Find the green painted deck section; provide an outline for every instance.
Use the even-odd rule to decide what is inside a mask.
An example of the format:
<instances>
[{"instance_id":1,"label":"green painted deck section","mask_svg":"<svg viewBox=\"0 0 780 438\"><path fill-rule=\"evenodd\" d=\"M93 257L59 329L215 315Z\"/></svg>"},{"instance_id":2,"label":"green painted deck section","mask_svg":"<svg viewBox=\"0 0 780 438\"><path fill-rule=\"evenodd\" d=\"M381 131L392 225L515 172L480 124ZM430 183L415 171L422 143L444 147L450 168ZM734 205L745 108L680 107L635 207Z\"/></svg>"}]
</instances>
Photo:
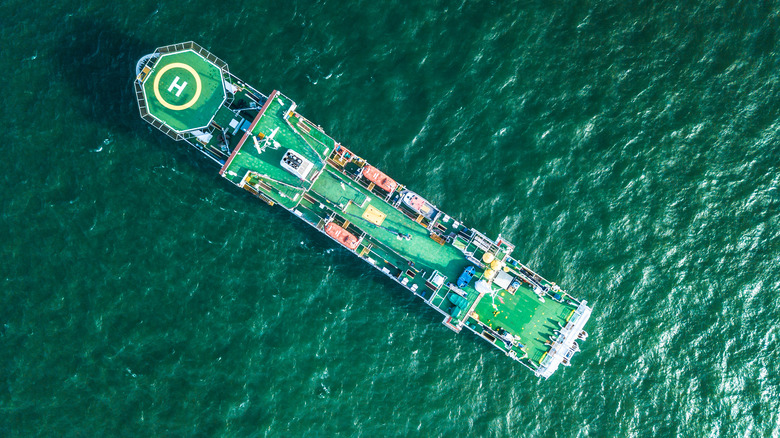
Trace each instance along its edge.
<instances>
[{"instance_id":1,"label":"green painted deck section","mask_svg":"<svg viewBox=\"0 0 780 438\"><path fill-rule=\"evenodd\" d=\"M229 108L226 106L222 105L213 119L213 123L219 126L224 128L228 128L231 121L236 120L240 122L241 117Z\"/></svg>"},{"instance_id":2,"label":"green painted deck section","mask_svg":"<svg viewBox=\"0 0 780 438\"><path fill-rule=\"evenodd\" d=\"M342 174L328 169L315 183L311 190L346 208L344 214L346 218L376 240L392 249L401 256L414 261L418 268L425 267L437 270L448 277L449 281L455 281L468 264L460 251L449 245L442 245L431 239L426 229L364 188ZM370 203L387 216L379 227L361 216ZM395 233L407 234L411 236L411 240L399 239ZM370 198L370 202L362 205L366 197ZM350 198L352 203L346 203Z\"/></svg>"},{"instance_id":3,"label":"green painted deck section","mask_svg":"<svg viewBox=\"0 0 780 438\"><path fill-rule=\"evenodd\" d=\"M248 170L254 171L272 181L303 189L310 187L310 182L305 182L281 167L280 162L286 151L292 149L308 159L314 164L314 168L309 175L309 178L324 167L323 156L330 151L317 144L310 144L286 121L284 117L291 107L292 100L280 95L271 99L264 113L260 115L250 133L239 147L233 158L225 169L224 176L235 184L239 183ZM252 137L259 138L258 143L262 146L264 141L276 131L273 140L276 144L270 144L262 150L255 143ZM278 202L285 202L272 192L265 193Z\"/></svg>"},{"instance_id":4,"label":"green painted deck section","mask_svg":"<svg viewBox=\"0 0 780 438\"><path fill-rule=\"evenodd\" d=\"M291 124L297 127L296 129L307 142L319 150L325 151L332 151L336 145L336 141L320 130L310 122L296 113L289 118ZM327 152L322 152L325 156Z\"/></svg>"},{"instance_id":5,"label":"green painted deck section","mask_svg":"<svg viewBox=\"0 0 780 438\"><path fill-rule=\"evenodd\" d=\"M335 204L340 208L345 208L350 201L358 205L363 205L370 195L366 191L354 186L348 178L344 178L334 170L330 169L326 169L313 186L312 190ZM352 216L348 218L352 221ZM357 213L353 210L353 214Z\"/></svg>"},{"instance_id":6,"label":"green painted deck section","mask_svg":"<svg viewBox=\"0 0 780 438\"><path fill-rule=\"evenodd\" d=\"M504 291L500 291L494 301L488 294L484 297L476 307L474 313L481 322L496 330L501 327L520 337L520 342L525 346L530 359L538 362L541 357L549 348L545 344L554 330L559 329L557 322L565 324L566 318L575 308L552 300L548 298L542 304L530 288L522 285L514 294Z\"/></svg>"},{"instance_id":7,"label":"green painted deck section","mask_svg":"<svg viewBox=\"0 0 780 438\"><path fill-rule=\"evenodd\" d=\"M225 92L221 70L216 66L191 50L162 55L144 80L143 87L149 113L174 130L182 132L207 126L225 100Z\"/></svg>"}]
</instances>

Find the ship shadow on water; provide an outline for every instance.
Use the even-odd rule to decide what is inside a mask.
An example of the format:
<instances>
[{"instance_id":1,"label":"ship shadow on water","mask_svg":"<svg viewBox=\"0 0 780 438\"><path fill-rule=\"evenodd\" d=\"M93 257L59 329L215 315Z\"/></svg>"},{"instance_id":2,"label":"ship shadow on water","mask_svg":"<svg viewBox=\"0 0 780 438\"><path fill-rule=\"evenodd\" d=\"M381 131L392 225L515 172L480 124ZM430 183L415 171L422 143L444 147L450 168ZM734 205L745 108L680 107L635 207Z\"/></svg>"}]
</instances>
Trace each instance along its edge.
<instances>
[{"instance_id":1,"label":"ship shadow on water","mask_svg":"<svg viewBox=\"0 0 780 438\"><path fill-rule=\"evenodd\" d=\"M81 17L74 17L63 22L64 29L60 30L63 35L56 54L59 68L72 91L74 100L70 104L84 114L85 118L101 122L112 130L137 133L141 131L141 121L137 120L137 111L132 85L136 60L155 47L154 44L122 33L103 24Z\"/></svg>"},{"instance_id":2,"label":"ship shadow on water","mask_svg":"<svg viewBox=\"0 0 780 438\"><path fill-rule=\"evenodd\" d=\"M72 92L72 98L69 104L74 110L82 114L83 119L101 124L116 138L134 138L151 148L174 154L177 158L188 157L187 161L199 168L214 168L213 163L200 159L201 155L190 148L172 147L170 138L155 130L140 118L133 86L136 62L143 56L168 42L155 42L125 33L102 22L83 17L72 17L62 23L63 29L58 31L63 35L54 59L66 85Z\"/></svg>"}]
</instances>

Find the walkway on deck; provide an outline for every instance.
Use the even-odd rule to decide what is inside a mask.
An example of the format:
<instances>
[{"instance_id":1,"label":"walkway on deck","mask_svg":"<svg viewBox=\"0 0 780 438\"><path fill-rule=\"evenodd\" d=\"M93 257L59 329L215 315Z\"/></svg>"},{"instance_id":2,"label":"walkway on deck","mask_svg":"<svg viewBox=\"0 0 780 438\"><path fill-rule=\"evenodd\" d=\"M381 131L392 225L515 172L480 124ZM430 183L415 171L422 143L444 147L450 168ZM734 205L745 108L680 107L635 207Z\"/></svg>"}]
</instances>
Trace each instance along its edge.
<instances>
[{"instance_id":1,"label":"walkway on deck","mask_svg":"<svg viewBox=\"0 0 780 438\"><path fill-rule=\"evenodd\" d=\"M374 239L416 264L419 270L425 266L436 270L448 277L448 281L455 281L462 271L469 263L460 251L450 245L442 245L431 239L427 229L382 200L377 196L336 170L327 167L312 187L313 191L342 207L345 218L360 228ZM362 217L369 204L386 216L380 225L377 225ZM397 237L399 234L411 236L409 240Z\"/></svg>"}]
</instances>

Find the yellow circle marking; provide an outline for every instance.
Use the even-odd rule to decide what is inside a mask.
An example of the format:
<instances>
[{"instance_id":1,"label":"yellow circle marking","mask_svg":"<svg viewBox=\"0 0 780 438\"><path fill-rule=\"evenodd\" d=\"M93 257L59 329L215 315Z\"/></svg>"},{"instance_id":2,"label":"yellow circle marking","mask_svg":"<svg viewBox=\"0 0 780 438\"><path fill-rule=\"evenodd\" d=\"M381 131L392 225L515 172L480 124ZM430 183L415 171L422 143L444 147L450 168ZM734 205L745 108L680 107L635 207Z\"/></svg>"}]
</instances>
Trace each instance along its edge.
<instances>
[{"instance_id":1,"label":"yellow circle marking","mask_svg":"<svg viewBox=\"0 0 780 438\"><path fill-rule=\"evenodd\" d=\"M177 111L186 109L194 105L200 96L202 90L202 86L200 78L196 71L190 66L183 63L177 62L166 65L158 72L154 81L153 88L155 96L163 106L169 109ZM163 74L173 68L183 68L192 74L195 79L196 87L195 95L186 103L179 105L173 105L164 100L161 95L159 89L159 81Z\"/></svg>"}]
</instances>

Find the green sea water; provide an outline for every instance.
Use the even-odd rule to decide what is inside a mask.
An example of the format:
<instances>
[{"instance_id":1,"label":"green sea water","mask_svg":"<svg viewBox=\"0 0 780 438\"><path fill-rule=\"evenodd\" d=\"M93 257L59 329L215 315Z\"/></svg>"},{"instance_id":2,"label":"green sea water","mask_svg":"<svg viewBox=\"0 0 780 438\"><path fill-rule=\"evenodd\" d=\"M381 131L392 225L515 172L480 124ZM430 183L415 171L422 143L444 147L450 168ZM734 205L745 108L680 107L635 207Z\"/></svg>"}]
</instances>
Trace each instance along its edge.
<instances>
[{"instance_id":1,"label":"green sea water","mask_svg":"<svg viewBox=\"0 0 780 438\"><path fill-rule=\"evenodd\" d=\"M424 436L469 437L780 436L780 272L780 1L515 1L407 2L401 1L127 2L6 0L0 4L0 54L3 132L0 189L0 437L187 436ZM139 117L132 89L135 61L156 47L192 39L229 63L232 72L267 93L277 88L299 103L299 111L350 148L470 226L517 244L514 256L594 306L588 338L569 366L545 382L469 333L456 335L439 323L442 317L397 285L279 208L270 208L227 184L208 161L150 127Z\"/></svg>"}]
</instances>

